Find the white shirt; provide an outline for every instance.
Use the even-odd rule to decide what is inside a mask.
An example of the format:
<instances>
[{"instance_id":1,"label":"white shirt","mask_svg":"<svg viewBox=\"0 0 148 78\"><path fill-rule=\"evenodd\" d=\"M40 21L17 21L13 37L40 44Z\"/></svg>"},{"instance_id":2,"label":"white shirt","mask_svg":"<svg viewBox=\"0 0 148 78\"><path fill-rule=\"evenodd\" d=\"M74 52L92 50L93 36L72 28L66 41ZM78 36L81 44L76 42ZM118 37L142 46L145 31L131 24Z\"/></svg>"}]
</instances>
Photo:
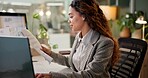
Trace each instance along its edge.
<instances>
[{"instance_id":1,"label":"white shirt","mask_svg":"<svg viewBox=\"0 0 148 78\"><path fill-rule=\"evenodd\" d=\"M73 56L73 63L74 65L77 70L81 71L80 65L81 67L81 62L82 62L84 58L85 60L85 55L87 52L86 53L85 48L90 41L93 31L94 30L89 30L89 31L86 35L85 34L83 38L78 37L80 38L78 38L78 42L76 46L76 51ZM79 34L80 36L80 33Z\"/></svg>"}]
</instances>

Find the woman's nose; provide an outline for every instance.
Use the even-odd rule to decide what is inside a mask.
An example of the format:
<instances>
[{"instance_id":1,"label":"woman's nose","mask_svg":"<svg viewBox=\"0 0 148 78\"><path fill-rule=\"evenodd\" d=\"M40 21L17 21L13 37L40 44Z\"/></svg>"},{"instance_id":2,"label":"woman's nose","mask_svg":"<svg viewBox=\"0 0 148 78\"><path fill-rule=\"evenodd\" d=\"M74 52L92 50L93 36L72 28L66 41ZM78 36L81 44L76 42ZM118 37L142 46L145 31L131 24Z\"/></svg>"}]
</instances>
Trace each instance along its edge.
<instances>
[{"instance_id":1,"label":"woman's nose","mask_svg":"<svg viewBox=\"0 0 148 78\"><path fill-rule=\"evenodd\" d=\"M68 21L69 24L71 22L69 18Z\"/></svg>"}]
</instances>

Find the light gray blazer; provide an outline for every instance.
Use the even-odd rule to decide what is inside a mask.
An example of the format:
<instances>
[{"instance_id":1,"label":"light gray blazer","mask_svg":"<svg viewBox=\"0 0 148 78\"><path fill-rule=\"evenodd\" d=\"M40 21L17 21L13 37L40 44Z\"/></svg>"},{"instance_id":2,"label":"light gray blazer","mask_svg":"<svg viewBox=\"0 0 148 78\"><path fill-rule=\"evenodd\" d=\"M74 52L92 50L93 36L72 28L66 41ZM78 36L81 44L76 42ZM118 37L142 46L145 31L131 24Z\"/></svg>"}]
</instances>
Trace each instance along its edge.
<instances>
[{"instance_id":1,"label":"light gray blazer","mask_svg":"<svg viewBox=\"0 0 148 78\"><path fill-rule=\"evenodd\" d=\"M51 57L53 57L54 62L56 62L62 65L64 65L68 67L70 67L68 68L72 70L71 71L65 72L66 71L58 72L51 72L52 76L52 78L110 78L110 74L109 74L108 70L111 64L111 60L113 52L114 45L113 41L109 38L102 35L97 32L94 31L92 37L91 35L91 40L85 51L89 51L86 55L86 59L82 61L83 63L83 65L79 66L84 70L82 71L77 71L74 66L72 61L72 57L75 52L77 41L78 43L78 34L75 38L74 44L73 45L72 50L69 57L67 57L57 54L53 52L52 51Z\"/></svg>"}]
</instances>

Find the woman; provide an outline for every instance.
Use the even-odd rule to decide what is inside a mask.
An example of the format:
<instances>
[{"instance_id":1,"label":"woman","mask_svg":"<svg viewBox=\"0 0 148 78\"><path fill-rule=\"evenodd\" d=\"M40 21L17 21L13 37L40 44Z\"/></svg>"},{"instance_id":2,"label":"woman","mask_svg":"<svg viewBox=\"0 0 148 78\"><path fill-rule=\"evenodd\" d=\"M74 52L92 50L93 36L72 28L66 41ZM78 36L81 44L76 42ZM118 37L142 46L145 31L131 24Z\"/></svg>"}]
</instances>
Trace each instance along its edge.
<instances>
[{"instance_id":1,"label":"woman","mask_svg":"<svg viewBox=\"0 0 148 78\"><path fill-rule=\"evenodd\" d=\"M96 0L73 0L69 8L69 20L70 26L73 31L78 31L80 32L76 35L74 43L72 49L71 54L67 57L57 54L51 51L50 48L48 48L43 45L41 50L42 50L46 53L53 58L54 62L64 65L68 67L72 70L72 72L64 73L55 72L51 72L48 74L36 74L36 78L40 78L44 77L51 78L110 78L110 75L108 71L110 66L111 66L118 60L119 54L119 50L118 45L114 38L112 36L111 31L109 27L108 23L102 11L99 7L99 5L94 1Z\"/></svg>"}]
</instances>

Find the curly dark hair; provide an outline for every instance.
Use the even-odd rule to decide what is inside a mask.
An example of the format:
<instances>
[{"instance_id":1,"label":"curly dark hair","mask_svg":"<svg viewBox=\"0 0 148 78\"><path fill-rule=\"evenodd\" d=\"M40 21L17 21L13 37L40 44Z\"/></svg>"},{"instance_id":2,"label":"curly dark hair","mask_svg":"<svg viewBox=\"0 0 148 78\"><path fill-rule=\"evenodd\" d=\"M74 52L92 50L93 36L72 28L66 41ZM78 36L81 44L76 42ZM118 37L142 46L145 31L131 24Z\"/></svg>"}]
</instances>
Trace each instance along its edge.
<instances>
[{"instance_id":1,"label":"curly dark hair","mask_svg":"<svg viewBox=\"0 0 148 78\"><path fill-rule=\"evenodd\" d=\"M113 38L112 33L110 27L106 18L104 14L103 13L103 12L100 8L98 3L94 0L73 0L70 5L70 6L76 10L78 12L84 17L85 17L85 21L87 22L90 27L91 28L96 31L105 36L111 38L114 42L114 49L112 59L112 65L114 65L114 63L118 60L119 56L119 51L120 53L118 43L116 39L114 39L114 36Z\"/></svg>"}]
</instances>

